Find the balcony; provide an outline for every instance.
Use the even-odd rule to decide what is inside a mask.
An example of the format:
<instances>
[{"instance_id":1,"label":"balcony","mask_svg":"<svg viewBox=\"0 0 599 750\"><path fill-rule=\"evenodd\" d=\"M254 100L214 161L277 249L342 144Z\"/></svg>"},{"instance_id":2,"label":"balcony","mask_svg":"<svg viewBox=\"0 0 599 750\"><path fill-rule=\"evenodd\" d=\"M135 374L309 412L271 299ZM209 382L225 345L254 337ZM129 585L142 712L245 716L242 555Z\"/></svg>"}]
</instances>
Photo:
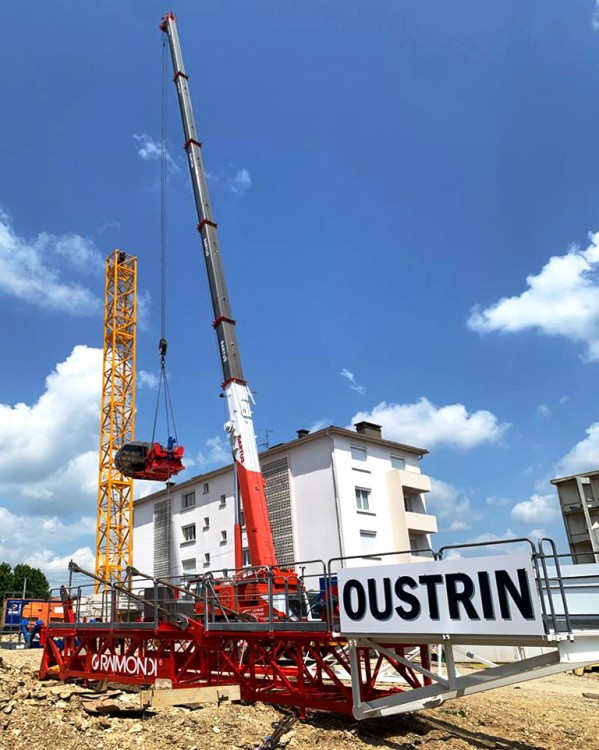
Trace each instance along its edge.
<instances>
[{"instance_id":1,"label":"balcony","mask_svg":"<svg viewBox=\"0 0 599 750\"><path fill-rule=\"evenodd\" d=\"M401 469L394 470L399 476L402 487L419 493L424 492L429 492L431 488L430 478L426 475Z\"/></svg>"},{"instance_id":2,"label":"balcony","mask_svg":"<svg viewBox=\"0 0 599 750\"><path fill-rule=\"evenodd\" d=\"M438 531L437 520L436 516L431 514L412 512L405 512L406 526L409 532L411 531L428 534L431 533L435 533Z\"/></svg>"}]
</instances>

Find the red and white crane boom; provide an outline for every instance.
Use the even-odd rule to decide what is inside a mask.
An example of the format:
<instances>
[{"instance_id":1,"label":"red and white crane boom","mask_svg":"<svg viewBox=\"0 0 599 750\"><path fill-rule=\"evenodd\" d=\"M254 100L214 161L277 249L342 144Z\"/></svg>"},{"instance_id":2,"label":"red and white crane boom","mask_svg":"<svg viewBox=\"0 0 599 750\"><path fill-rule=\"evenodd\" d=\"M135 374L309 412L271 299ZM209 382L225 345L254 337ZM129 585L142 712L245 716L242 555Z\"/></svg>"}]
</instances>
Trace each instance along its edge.
<instances>
[{"instance_id":1,"label":"red and white crane boom","mask_svg":"<svg viewBox=\"0 0 599 750\"><path fill-rule=\"evenodd\" d=\"M200 234L214 314L213 326L216 332L223 379L222 386L227 405L229 418L225 426L230 442L237 473L246 529L251 564L255 566L277 566L265 493L265 484L259 464L257 443L252 418L252 395L243 374L238 344L221 259L217 234L217 225L213 216L201 153L201 144L198 138L189 90L188 77L185 70L174 13L167 13L159 27L168 37L185 139L185 144L198 218L197 228ZM239 523L236 523L236 562L240 566Z\"/></svg>"}]
</instances>

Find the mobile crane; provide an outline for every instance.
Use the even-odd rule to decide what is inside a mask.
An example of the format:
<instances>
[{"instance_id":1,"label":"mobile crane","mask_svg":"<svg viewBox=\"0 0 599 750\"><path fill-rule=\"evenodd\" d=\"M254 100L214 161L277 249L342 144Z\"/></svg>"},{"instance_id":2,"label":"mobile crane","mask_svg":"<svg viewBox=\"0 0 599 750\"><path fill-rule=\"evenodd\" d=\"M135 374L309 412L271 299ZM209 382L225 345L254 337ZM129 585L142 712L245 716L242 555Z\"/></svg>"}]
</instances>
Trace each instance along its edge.
<instances>
[{"instance_id":1,"label":"mobile crane","mask_svg":"<svg viewBox=\"0 0 599 750\"><path fill-rule=\"evenodd\" d=\"M184 145L186 152L198 219L197 229L200 234L214 316L213 325L216 335L223 380L222 387L229 418L225 425L231 447L245 520L251 566L265 566L277 569L274 585L298 586L294 571L278 569L265 493L265 483L259 463L257 442L252 417L252 395L243 373L239 348L221 258L217 234L217 224L213 215L189 89L188 77L185 70L178 33L175 15L168 12L159 27L168 38L185 140ZM241 526L237 508L234 538L235 542L236 567L241 569Z\"/></svg>"},{"instance_id":2,"label":"mobile crane","mask_svg":"<svg viewBox=\"0 0 599 750\"><path fill-rule=\"evenodd\" d=\"M241 699L297 707L302 718L308 709L335 711L365 719L437 706L446 700L599 662L599 567L562 564L552 541L519 539L440 548L424 562L359 567L361 561L349 558L307 562L320 567L321 619L309 619L301 610L292 617L292 602L304 593L296 572L305 562L294 562L294 568L282 569L277 564L252 421L251 394L243 375L210 203L174 15L168 13L159 28L168 35L205 260L212 300L229 418L225 426L230 439L246 518L252 566L218 578L211 571L198 578L191 589L188 581L165 580L128 569L128 586L105 580L70 563L69 587L61 587L65 622L48 624L41 632L43 651L39 677L65 680L75 678L148 686L168 682L186 704L187 690L239 688ZM73 588L72 573L86 574L92 583L106 585L106 613L100 622L85 621L81 609L84 587ZM469 650L480 646L538 647L540 653L509 665L497 666ZM497 550L497 544L525 546L525 552L470 559L450 559L470 547ZM460 652L490 667L460 676L454 660ZM122 606L117 614L116 601L127 599L131 616L124 621ZM382 554L383 561L410 554L410 550ZM193 600L193 614L182 608L181 600ZM172 602L158 596L160 589L174 593ZM437 648L437 670L430 652Z\"/></svg>"}]
</instances>

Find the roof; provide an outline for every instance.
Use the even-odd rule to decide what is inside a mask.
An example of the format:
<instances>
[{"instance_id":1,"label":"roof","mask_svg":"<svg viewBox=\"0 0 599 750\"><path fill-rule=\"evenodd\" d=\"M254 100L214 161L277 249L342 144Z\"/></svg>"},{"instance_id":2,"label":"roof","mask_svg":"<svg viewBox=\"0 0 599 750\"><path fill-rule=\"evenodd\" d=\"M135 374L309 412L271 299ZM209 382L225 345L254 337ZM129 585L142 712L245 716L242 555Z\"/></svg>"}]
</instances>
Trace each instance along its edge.
<instances>
[{"instance_id":1,"label":"roof","mask_svg":"<svg viewBox=\"0 0 599 750\"><path fill-rule=\"evenodd\" d=\"M287 442L276 445L265 451L259 453L259 458L262 459L271 457L300 445L331 435L337 435L347 437L353 440L362 441L384 446L397 450L406 451L421 456L428 454L428 450L356 432L348 429L331 426ZM189 486L196 485L199 481L208 480L231 471L232 463L203 474L197 475L187 480L176 484L177 492ZM134 501L134 505L149 501L165 494L167 490L162 488L161 490L145 496Z\"/></svg>"},{"instance_id":2,"label":"roof","mask_svg":"<svg viewBox=\"0 0 599 750\"><path fill-rule=\"evenodd\" d=\"M571 475L550 480L551 484L555 485L567 482L575 479L578 477L584 477L593 478L599 475L599 470L595 470L587 472Z\"/></svg>"}]
</instances>

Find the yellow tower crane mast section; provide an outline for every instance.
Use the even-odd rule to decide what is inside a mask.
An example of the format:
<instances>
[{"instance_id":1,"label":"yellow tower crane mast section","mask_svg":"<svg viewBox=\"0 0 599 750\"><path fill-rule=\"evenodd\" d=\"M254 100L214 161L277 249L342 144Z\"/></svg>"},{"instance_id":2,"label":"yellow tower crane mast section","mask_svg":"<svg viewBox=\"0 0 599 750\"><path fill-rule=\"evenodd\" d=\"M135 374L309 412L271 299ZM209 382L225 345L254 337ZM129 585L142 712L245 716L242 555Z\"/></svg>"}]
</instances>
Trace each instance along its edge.
<instances>
[{"instance_id":1,"label":"yellow tower crane mast section","mask_svg":"<svg viewBox=\"0 0 599 750\"><path fill-rule=\"evenodd\" d=\"M117 470L114 464L114 454L121 446L134 440L135 410L136 336L137 294L137 258L116 250L106 261L102 387L100 425L100 443L95 573L103 580L125 583L127 566L132 565L133 521L133 479L126 477Z\"/></svg>"}]
</instances>

